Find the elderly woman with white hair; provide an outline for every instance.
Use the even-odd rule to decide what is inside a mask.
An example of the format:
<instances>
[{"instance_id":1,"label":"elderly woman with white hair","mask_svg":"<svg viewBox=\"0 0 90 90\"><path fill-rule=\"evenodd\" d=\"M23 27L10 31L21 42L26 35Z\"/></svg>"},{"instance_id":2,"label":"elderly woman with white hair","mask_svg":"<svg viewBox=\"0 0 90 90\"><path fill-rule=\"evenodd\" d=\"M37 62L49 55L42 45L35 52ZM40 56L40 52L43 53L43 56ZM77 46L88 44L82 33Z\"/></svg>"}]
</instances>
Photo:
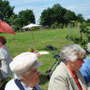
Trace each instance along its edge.
<instances>
[{"instance_id":1,"label":"elderly woman with white hair","mask_svg":"<svg viewBox=\"0 0 90 90\"><path fill-rule=\"evenodd\" d=\"M79 70L78 70L82 65L84 63L83 59L85 54L85 50L84 49L79 46L81 45L74 44L72 45L67 45L62 49L60 53L60 57L62 60L62 62L58 65L56 69L53 73L51 77L49 85L49 89L47 90L87 90L86 84L83 77L82 76Z\"/></svg>"},{"instance_id":2,"label":"elderly woman with white hair","mask_svg":"<svg viewBox=\"0 0 90 90\"><path fill-rule=\"evenodd\" d=\"M5 90L41 90L41 88L36 84L38 84L40 80L39 81L40 71L39 73L38 69L41 64L38 60L37 54L35 53L27 52L23 52L25 53L22 53L14 58L12 62L10 64L10 68L14 74L15 76L14 75L14 79L10 80L7 84L6 83Z\"/></svg>"}]
</instances>

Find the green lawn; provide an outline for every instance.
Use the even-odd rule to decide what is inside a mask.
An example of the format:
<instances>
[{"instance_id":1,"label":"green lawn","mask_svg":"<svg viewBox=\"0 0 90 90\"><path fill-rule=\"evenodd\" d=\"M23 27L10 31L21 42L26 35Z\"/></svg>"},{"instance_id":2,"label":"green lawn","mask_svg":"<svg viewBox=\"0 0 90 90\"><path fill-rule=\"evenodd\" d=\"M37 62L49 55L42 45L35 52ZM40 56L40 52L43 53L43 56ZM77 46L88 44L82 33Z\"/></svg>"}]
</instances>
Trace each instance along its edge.
<instances>
[{"instance_id":1,"label":"green lawn","mask_svg":"<svg viewBox=\"0 0 90 90\"><path fill-rule=\"evenodd\" d=\"M35 51L37 50L39 51L44 50L45 46L48 45L52 45L58 49L59 52L60 50L64 45L73 43L73 42L67 39L66 36L69 34L74 35L78 35L78 30L75 28L67 28L65 29L53 29L55 30L51 29L45 29L37 31L33 31L34 35L34 46L32 43L32 33L31 31L21 32L16 32L16 35L14 37L15 40L10 39L12 38L12 35L11 34L1 33L0 34L1 35L5 36L7 40L7 46L10 52L12 57L13 57L23 52L30 51L30 49L32 46L33 45ZM52 64L55 59L51 56L53 56L53 51L48 51L51 53L47 55L40 56L39 59L43 64L40 68L40 70L39 68L41 74L40 79L41 80L39 86L40 84L40 86L43 90L47 90L48 88L49 81L48 81L46 72L48 69Z\"/></svg>"}]
</instances>

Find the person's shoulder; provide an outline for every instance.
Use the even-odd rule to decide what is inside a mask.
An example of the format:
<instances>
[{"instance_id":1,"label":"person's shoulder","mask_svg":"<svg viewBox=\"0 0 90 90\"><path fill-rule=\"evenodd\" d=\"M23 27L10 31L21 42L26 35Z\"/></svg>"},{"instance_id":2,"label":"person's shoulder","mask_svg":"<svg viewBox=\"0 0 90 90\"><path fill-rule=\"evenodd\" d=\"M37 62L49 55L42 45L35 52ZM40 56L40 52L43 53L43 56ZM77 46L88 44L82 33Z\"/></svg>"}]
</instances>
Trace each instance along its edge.
<instances>
[{"instance_id":1,"label":"person's shoulder","mask_svg":"<svg viewBox=\"0 0 90 90\"><path fill-rule=\"evenodd\" d=\"M52 76L50 77L55 78L67 78L68 74L67 76L68 73L66 69L66 67L62 61L56 68L52 74Z\"/></svg>"},{"instance_id":2,"label":"person's shoulder","mask_svg":"<svg viewBox=\"0 0 90 90\"><path fill-rule=\"evenodd\" d=\"M0 53L2 54L6 54L7 53L5 49L4 48L0 48Z\"/></svg>"},{"instance_id":3,"label":"person's shoulder","mask_svg":"<svg viewBox=\"0 0 90 90\"><path fill-rule=\"evenodd\" d=\"M11 79L10 82L9 80L7 84L6 84L5 88L13 84L14 80L15 79Z\"/></svg>"},{"instance_id":4,"label":"person's shoulder","mask_svg":"<svg viewBox=\"0 0 90 90\"><path fill-rule=\"evenodd\" d=\"M35 86L37 89L38 90L43 90L39 87L40 86L36 84Z\"/></svg>"},{"instance_id":5,"label":"person's shoulder","mask_svg":"<svg viewBox=\"0 0 90 90\"><path fill-rule=\"evenodd\" d=\"M7 52L2 48L0 48L0 59L5 59L6 58Z\"/></svg>"},{"instance_id":6,"label":"person's shoulder","mask_svg":"<svg viewBox=\"0 0 90 90\"><path fill-rule=\"evenodd\" d=\"M65 64L62 62L57 66L56 70L57 72L63 74L67 73L67 69Z\"/></svg>"},{"instance_id":7,"label":"person's shoulder","mask_svg":"<svg viewBox=\"0 0 90 90\"><path fill-rule=\"evenodd\" d=\"M84 60L84 61L86 63L82 64L87 66L90 65L90 60L88 55Z\"/></svg>"},{"instance_id":8,"label":"person's shoulder","mask_svg":"<svg viewBox=\"0 0 90 90\"><path fill-rule=\"evenodd\" d=\"M14 79L10 80L7 84L6 83L5 90L19 90L15 84Z\"/></svg>"},{"instance_id":9,"label":"person's shoulder","mask_svg":"<svg viewBox=\"0 0 90 90\"><path fill-rule=\"evenodd\" d=\"M0 48L0 51L6 51L2 48Z\"/></svg>"},{"instance_id":10,"label":"person's shoulder","mask_svg":"<svg viewBox=\"0 0 90 90\"><path fill-rule=\"evenodd\" d=\"M83 60L86 61L88 59L89 55L87 55L87 57Z\"/></svg>"}]
</instances>

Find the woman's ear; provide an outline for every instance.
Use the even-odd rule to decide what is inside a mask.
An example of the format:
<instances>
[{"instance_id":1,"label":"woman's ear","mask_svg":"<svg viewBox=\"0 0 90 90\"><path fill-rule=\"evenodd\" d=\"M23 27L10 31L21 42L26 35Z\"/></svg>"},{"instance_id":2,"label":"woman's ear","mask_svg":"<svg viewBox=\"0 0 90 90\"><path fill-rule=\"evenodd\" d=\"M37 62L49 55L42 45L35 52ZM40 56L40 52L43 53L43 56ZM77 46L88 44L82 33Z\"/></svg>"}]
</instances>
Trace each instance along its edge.
<instances>
[{"instance_id":1,"label":"woman's ear","mask_svg":"<svg viewBox=\"0 0 90 90\"><path fill-rule=\"evenodd\" d=\"M69 63L70 61L69 57L68 59L67 57L66 62Z\"/></svg>"}]
</instances>

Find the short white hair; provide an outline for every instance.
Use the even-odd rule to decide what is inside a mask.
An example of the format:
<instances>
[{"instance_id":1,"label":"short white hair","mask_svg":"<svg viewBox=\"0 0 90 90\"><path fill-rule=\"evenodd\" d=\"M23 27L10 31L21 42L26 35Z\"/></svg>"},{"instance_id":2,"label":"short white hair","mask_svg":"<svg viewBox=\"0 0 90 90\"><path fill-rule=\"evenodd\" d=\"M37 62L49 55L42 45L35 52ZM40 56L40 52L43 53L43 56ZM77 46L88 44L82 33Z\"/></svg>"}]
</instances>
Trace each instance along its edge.
<instances>
[{"instance_id":1,"label":"short white hair","mask_svg":"<svg viewBox=\"0 0 90 90\"><path fill-rule=\"evenodd\" d=\"M76 61L78 59L78 55L84 56L85 55L85 51L82 47L81 49L81 46L77 44L73 44L71 45L67 45L62 49L60 53L60 59L61 57L62 61L66 61L66 59L68 59L72 62Z\"/></svg>"}]
</instances>

